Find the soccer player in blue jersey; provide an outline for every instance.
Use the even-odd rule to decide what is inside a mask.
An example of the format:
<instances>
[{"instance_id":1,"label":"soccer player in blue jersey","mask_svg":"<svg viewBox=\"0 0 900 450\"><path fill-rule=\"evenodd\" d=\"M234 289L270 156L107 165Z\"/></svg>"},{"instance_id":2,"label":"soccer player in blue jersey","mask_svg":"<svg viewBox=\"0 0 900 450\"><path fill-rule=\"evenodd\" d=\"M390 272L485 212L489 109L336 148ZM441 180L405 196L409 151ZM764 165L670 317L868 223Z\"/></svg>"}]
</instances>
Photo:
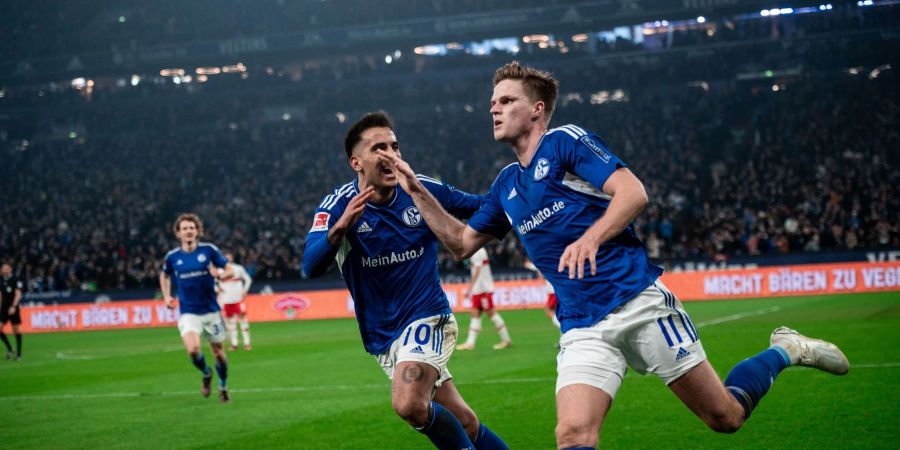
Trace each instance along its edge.
<instances>
[{"instance_id":1,"label":"soccer player in blue jersey","mask_svg":"<svg viewBox=\"0 0 900 450\"><path fill-rule=\"evenodd\" d=\"M216 361L215 367L219 380L219 398L224 403L230 402L227 384L228 363L223 344L226 337L226 328L221 316L215 288L215 278L230 278L232 271L229 262L215 245L198 241L203 234L203 224L196 214L181 214L174 223L173 230L180 242L180 246L168 252L165 257L160 275L160 285L167 308L174 309L176 299L171 296L171 282L174 277L177 288L177 298L180 311L178 326L184 345L194 366L202 372L201 394L208 398L211 392L212 371L206 362L201 347L201 335L208 340Z\"/></svg>"},{"instance_id":2,"label":"soccer player in blue jersey","mask_svg":"<svg viewBox=\"0 0 900 450\"><path fill-rule=\"evenodd\" d=\"M723 384L706 358L698 333L680 302L658 279L663 270L649 263L643 244L638 238L631 223L649 201L641 182L598 136L572 124L548 129L559 86L549 74L514 62L496 70L490 109L495 140L509 144L519 160L503 169L494 181L484 206L464 225L445 212L399 155L379 152L397 174L402 188L409 193L428 225L456 257L465 258L493 238L501 239L510 229L515 230L531 260L552 284L558 297L557 313L562 333L558 358L556 439L559 448L595 448L599 442L599 431L629 365L639 373L656 373L691 411L717 432L732 433L742 426L780 371L791 365L805 365L840 375L848 372L849 362L837 347L781 326L772 333L769 348L735 365Z\"/></svg>"},{"instance_id":3,"label":"soccer player in blue jersey","mask_svg":"<svg viewBox=\"0 0 900 450\"><path fill-rule=\"evenodd\" d=\"M305 246L302 271L312 278L324 274L335 259L354 300L355 311L365 350L374 356L392 382L392 407L398 415L442 449L505 449L505 443L481 423L456 389L447 366L457 338L457 325L437 273L437 239L427 226L407 193L397 186L397 175L378 156L379 151L400 155L400 149L392 120L385 112L368 113L350 127L345 139L345 150L351 167L358 177L326 196L317 209ZM467 194L439 181L420 175L419 179L440 204L453 214L467 218L482 205L483 197Z\"/></svg>"}]
</instances>

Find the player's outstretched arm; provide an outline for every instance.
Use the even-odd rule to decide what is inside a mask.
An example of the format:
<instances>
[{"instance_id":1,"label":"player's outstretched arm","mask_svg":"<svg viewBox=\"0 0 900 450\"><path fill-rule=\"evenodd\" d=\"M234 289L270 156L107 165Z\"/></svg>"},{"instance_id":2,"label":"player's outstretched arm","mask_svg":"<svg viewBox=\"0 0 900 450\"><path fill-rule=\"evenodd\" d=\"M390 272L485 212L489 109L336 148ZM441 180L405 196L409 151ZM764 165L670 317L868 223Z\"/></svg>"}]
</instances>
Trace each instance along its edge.
<instances>
[{"instance_id":1,"label":"player's outstretched arm","mask_svg":"<svg viewBox=\"0 0 900 450\"><path fill-rule=\"evenodd\" d=\"M591 275L596 275L596 255L600 245L619 234L632 222L648 203L648 197L641 181L627 168L619 168L611 174L602 187L602 191L610 195L612 199L605 213L577 240L567 247L560 258L558 272L568 271L570 279L583 278L585 273L584 268L585 259L590 262Z\"/></svg>"},{"instance_id":2,"label":"player's outstretched arm","mask_svg":"<svg viewBox=\"0 0 900 450\"><path fill-rule=\"evenodd\" d=\"M493 238L493 236L475 231L447 212L425 186L419 181L411 167L394 153L378 150L377 152L396 172L400 183L404 190L410 195L430 229L447 248L455 259L459 260L467 258Z\"/></svg>"}]
</instances>

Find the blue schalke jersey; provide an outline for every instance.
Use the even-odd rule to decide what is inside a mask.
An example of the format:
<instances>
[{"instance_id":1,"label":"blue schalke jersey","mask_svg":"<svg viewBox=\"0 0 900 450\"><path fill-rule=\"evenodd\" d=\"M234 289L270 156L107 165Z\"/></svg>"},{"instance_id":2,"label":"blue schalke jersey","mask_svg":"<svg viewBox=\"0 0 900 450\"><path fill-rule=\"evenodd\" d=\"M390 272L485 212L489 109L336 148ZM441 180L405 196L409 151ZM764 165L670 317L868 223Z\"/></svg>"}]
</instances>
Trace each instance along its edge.
<instances>
[{"instance_id":1,"label":"blue schalke jersey","mask_svg":"<svg viewBox=\"0 0 900 450\"><path fill-rule=\"evenodd\" d=\"M604 142L597 136L572 124L549 130L543 137L529 165L525 168L516 162L504 168L493 183L484 205L467 223L476 231L493 235L500 240L511 228L516 231L533 263L553 286L558 299L557 315L563 332L573 328L587 327L597 323L617 307L639 294L660 276L663 270L649 263L643 243L637 237L631 223L623 232L601 245L596 256L597 274L591 277L589 263L585 260L585 278L570 280L567 271L557 272L559 261L566 247L581 237L607 210L611 197L601 192L602 186L614 171L627 166L608 150Z\"/></svg>"},{"instance_id":2,"label":"blue schalke jersey","mask_svg":"<svg viewBox=\"0 0 900 450\"><path fill-rule=\"evenodd\" d=\"M361 216L339 245L332 245L327 239L328 230L340 219L349 202L359 192L357 180L336 189L333 194L326 196L315 212L313 225L307 237L303 259L303 271L308 277L322 276L335 258L354 301L356 315L363 343L367 352L378 355L388 351L391 344L409 323L422 318L451 312L447 298L441 286L437 270L438 241L425 222L409 195L398 185L392 198L384 204L368 203ZM482 204L485 198L459 191L437 180L418 175L419 179L445 209L460 218L469 218Z\"/></svg>"},{"instance_id":3,"label":"blue schalke jersey","mask_svg":"<svg viewBox=\"0 0 900 450\"><path fill-rule=\"evenodd\" d=\"M162 270L176 283L180 310L181 314L203 314L220 311L215 290L215 281L209 270L209 265L212 264L219 268L224 268L228 262L219 249L211 243L199 242L193 252L187 253L179 247L168 252L165 257Z\"/></svg>"}]
</instances>

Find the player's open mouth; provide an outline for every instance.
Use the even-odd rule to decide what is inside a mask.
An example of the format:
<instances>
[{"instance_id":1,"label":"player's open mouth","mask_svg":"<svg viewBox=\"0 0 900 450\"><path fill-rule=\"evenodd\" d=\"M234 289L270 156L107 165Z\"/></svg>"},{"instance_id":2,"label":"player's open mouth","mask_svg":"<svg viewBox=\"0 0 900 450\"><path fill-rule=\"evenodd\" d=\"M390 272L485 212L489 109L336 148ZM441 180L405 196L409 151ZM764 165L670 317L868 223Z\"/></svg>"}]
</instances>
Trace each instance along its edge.
<instances>
[{"instance_id":1,"label":"player's open mouth","mask_svg":"<svg viewBox=\"0 0 900 450\"><path fill-rule=\"evenodd\" d=\"M503 123L501 122L503 121L496 120L494 122L494 128L496 128Z\"/></svg>"},{"instance_id":2,"label":"player's open mouth","mask_svg":"<svg viewBox=\"0 0 900 450\"><path fill-rule=\"evenodd\" d=\"M382 173L382 174L386 175L393 176L394 174L393 170L388 167L384 166L383 165L380 169Z\"/></svg>"}]
</instances>

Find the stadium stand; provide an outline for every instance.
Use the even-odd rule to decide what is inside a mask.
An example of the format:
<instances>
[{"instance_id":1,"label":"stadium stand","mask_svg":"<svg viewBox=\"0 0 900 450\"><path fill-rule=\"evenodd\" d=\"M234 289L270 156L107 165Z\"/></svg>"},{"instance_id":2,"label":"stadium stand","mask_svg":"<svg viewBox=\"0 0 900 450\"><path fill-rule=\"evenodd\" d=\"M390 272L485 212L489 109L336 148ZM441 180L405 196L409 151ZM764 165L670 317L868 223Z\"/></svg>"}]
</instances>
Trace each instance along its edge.
<instances>
[{"instance_id":1,"label":"stadium stand","mask_svg":"<svg viewBox=\"0 0 900 450\"><path fill-rule=\"evenodd\" d=\"M643 43L623 38L582 42L559 38L556 45L523 44L516 54L495 50L484 56L456 50L440 57L407 53L387 61L382 53L361 50L333 56L282 57L279 63L247 65L246 71L210 76L206 82L150 74L102 75L73 84L70 78L51 83L19 77L0 89L0 188L0 254L11 261L30 292L65 290L83 291L156 287L160 258L174 243L168 227L179 212L195 211L205 220L208 239L230 249L258 280L298 280L305 234L321 193L352 178L341 144L347 122L372 109L384 108L396 117L403 153L418 170L472 192L485 192L499 169L514 159L508 149L492 141L487 114L492 70L513 58L551 69L564 85L554 124L577 123L596 132L645 181L652 203L635 224L655 259L708 258L900 246L900 133L900 99L897 95L897 6L866 10L848 5L827 13L749 20L720 19L644 33ZM363 24L482 11L534 7L548 2L414 2L415 8L386 8L391 14L362 7L351 16L331 17L318 2L269 2L240 12L256 19L238 22L239 15L218 17L207 23L184 23L174 1L119 10L107 2L96 1L95 13L80 2L22 4L24 17L41 18L0 27L0 59L11 60L105 49L332 27L338 23ZM520 266L522 255L514 238L492 247L492 264L501 267ZM83 18L84 28L54 27L48 17L62 21ZM456 264L444 254L442 268L452 270Z\"/></svg>"}]
</instances>

